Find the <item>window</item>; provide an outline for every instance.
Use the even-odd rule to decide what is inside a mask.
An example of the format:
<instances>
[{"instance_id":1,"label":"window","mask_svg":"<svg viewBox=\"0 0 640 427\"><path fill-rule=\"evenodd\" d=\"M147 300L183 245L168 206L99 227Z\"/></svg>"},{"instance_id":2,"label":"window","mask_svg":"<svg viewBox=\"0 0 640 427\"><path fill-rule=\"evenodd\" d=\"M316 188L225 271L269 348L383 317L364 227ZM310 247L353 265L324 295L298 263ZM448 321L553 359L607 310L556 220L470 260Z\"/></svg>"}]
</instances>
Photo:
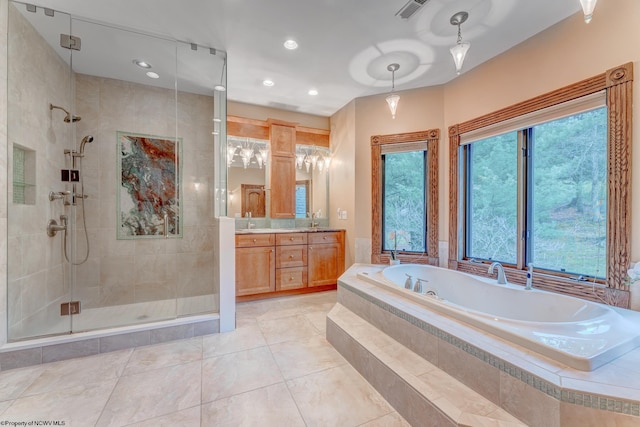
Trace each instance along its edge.
<instances>
[{"instance_id":1,"label":"window","mask_svg":"<svg viewBox=\"0 0 640 427\"><path fill-rule=\"evenodd\" d=\"M602 107L483 139L465 145L468 174L466 185L466 257L496 261L516 265L534 264L536 268L588 277L604 278L606 271L606 244L607 115L606 107ZM518 245L518 229L524 230L521 236L522 246ZM523 222L521 228L518 223L520 217Z\"/></svg>"},{"instance_id":2,"label":"window","mask_svg":"<svg viewBox=\"0 0 640 427\"><path fill-rule=\"evenodd\" d=\"M309 209L310 205L309 200L309 194L310 180L304 180L302 181L296 181L295 194L295 203L296 209L295 218L307 218L309 215Z\"/></svg>"},{"instance_id":3,"label":"window","mask_svg":"<svg viewBox=\"0 0 640 427\"><path fill-rule=\"evenodd\" d=\"M408 262L438 264L438 202L437 163L439 130L431 130L421 132L375 136L371 137L372 153L372 263L388 263L391 251L397 251L401 260Z\"/></svg>"},{"instance_id":4,"label":"window","mask_svg":"<svg viewBox=\"0 0 640 427\"><path fill-rule=\"evenodd\" d=\"M427 155L427 149L420 149L404 152L382 154L383 174L383 190L382 194L383 204L383 251L399 250L405 252L415 252L422 253L426 252L425 242L426 232L426 202L425 183Z\"/></svg>"},{"instance_id":5,"label":"window","mask_svg":"<svg viewBox=\"0 0 640 427\"><path fill-rule=\"evenodd\" d=\"M633 64L627 63L596 76L449 128L450 166L449 268L487 276L487 264L491 259L504 263L510 282L524 284L527 264L534 263L534 286L622 307L629 307L629 295L626 274L630 261L631 186L630 181L631 119Z\"/></svg>"}]
</instances>

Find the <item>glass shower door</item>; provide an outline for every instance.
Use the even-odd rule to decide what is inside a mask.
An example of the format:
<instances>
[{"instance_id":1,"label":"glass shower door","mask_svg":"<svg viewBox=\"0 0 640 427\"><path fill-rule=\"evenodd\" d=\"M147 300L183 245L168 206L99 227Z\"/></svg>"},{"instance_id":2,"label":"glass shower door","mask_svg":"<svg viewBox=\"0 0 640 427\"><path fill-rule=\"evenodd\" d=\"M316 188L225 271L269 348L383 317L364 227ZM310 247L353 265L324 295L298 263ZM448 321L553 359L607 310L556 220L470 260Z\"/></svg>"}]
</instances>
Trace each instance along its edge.
<instances>
[{"instance_id":1,"label":"glass shower door","mask_svg":"<svg viewBox=\"0 0 640 427\"><path fill-rule=\"evenodd\" d=\"M74 118L73 78L70 66L73 51L59 47L60 34L70 35L72 19L67 15L10 1L8 25L8 96L7 103L8 125L8 233L8 332L10 342L33 337L67 333L71 330L71 315L61 315L61 304L71 301L72 268L64 259L65 241L70 254L71 236L66 235L73 221L69 207L71 184L62 182L61 171L66 168L68 157L65 152L73 149L77 122Z\"/></svg>"}]
</instances>

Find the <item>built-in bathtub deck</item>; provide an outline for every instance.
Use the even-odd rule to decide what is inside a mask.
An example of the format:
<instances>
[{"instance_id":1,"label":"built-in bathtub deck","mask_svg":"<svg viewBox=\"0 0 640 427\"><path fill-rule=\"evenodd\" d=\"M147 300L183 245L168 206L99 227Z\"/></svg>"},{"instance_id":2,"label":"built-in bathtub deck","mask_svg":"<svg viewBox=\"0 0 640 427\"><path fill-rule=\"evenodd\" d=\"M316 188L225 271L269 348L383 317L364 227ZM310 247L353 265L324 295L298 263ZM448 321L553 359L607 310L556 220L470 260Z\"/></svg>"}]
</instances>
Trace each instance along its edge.
<instances>
[{"instance_id":1,"label":"built-in bathtub deck","mask_svg":"<svg viewBox=\"0 0 640 427\"><path fill-rule=\"evenodd\" d=\"M370 330L367 334L373 336L382 333L397 342L396 346L406 348L435 368L431 373L436 378L445 373L527 425L548 427L613 425L620 426L640 426L640 349L636 349L591 372L585 372L570 368L455 319L429 311L406 298L359 279L356 273L366 271L374 273L380 270L381 266L355 265L341 277L338 287L338 310L361 319L380 332L374 333ZM360 363L389 362L395 367L393 360L383 354L358 333L344 332L353 329L335 321L335 313L331 313L328 319L327 337L332 342L348 336L353 345L347 348L357 348L369 355ZM401 407L395 407L409 421L413 417ZM375 386L377 380L361 370L364 376ZM462 420L446 416L450 425ZM422 381L425 377L411 373ZM382 388L381 393L386 397L388 393ZM394 406L394 399L387 397ZM425 425L423 420L416 425ZM387 387L383 382L379 387Z\"/></svg>"}]
</instances>

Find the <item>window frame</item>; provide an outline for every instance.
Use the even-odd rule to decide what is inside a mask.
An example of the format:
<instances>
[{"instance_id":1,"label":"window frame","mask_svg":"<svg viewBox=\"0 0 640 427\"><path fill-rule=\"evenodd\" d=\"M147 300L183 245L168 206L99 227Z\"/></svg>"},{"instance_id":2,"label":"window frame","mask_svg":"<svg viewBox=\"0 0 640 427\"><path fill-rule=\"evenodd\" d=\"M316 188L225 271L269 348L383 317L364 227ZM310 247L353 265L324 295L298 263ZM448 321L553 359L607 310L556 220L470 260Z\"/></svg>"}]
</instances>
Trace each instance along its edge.
<instances>
[{"instance_id":1,"label":"window frame","mask_svg":"<svg viewBox=\"0 0 640 427\"><path fill-rule=\"evenodd\" d=\"M605 280L596 280L585 283L570 280L566 274L554 273L546 270L534 271L534 287L627 308L630 302L626 273L630 262L631 190L632 103L633 63L627 63L590 78L471 120L450 126L449 131L450 164L449 235L449 247L448 260L449 268L480 275L488 276L486 263L479 263L463 257L464 229L458 225L464 225L465 204L463 186L466 180L465 161L461 146L461 139L467 134L550 107L569 102L604 90L608 113L607 172L607 276ZM518 265L505 269L510 282L520 284L526 283L526 266ZM519 191L527 191L520 186Z\"/></svg>"},{"instance_id":2,"label":"window frame","mask_svg":"<svg viewBox=\"0 0 640 427\"><path fill-rule=\"evenodd\" d=\"M438 150L440 134L439 129L431 129L423 131L384 135L375 135L371 137L372 191L372 249L371 262L375 264L388 264L391 257L389 251L382 251L383 197L382 157L383 146L393 144L404 144L416 142L426 143L427 149L427 172L425 177L426 227L425 243L426 253L405 252L399 251L397 258L404 262L435 265L439 265L438 242Z\"/></svg>"}]
</instances>

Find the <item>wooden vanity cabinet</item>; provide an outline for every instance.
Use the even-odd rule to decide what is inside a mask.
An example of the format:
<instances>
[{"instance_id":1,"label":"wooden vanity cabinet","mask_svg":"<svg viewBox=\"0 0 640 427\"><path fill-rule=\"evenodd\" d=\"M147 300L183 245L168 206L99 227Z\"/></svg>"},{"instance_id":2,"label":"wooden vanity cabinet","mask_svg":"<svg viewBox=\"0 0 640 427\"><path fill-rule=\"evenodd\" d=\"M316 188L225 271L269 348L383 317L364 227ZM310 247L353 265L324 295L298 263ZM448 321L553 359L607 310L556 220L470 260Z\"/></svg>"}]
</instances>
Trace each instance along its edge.
<instances>
[{"instance_id":1,"label":"wooden vanity cabinet","mask_svg":"<svg viewBox=\"0 0 640 427\"><path fill-rule=\"evenodd\" d=\"M332 232L323 232L309 233L308 240L308 286L311 287L335 284L337 279L344 271L345 258L344 251L344 231L336 231Z\"/></svg>"},{"instance_id":2,"label":"wooden vanity cabinet","mask_svg":"<svg viewBox=\"0 0 640 427\"><path fill-rule=\"evenodd\" d=\"M307 233L282 233L276 235L276 291L280 291L305 288L307 285Z\"/></svg>"},{"instance_id":3,"label":"wooden vanity cabinet","mask_svg":"<svg viewBox=\"0 0 640 427\"><path fill-rule=\"evenodd\" d=\"M235 266L236 286L236 296L252 295L256 294L272 292L276 290L275 267L276 263L275 234L251 234L249 235L236 235L236 248L235 252L236 256Z\"/></svg>"},{"instance_id":4,"label":"wooden vanity cabinet","mask_svg":"<svg viewBox=\"0 0 640 427\"><path fill-rule=\"evenodd\" d=\"M335 289L338 277L344 272L344 231L319 231L315 232L292 232L265 234L257 233L236 235L236 296L238 301L270 297L286 294L313 292Z\"/></svg>"},{"instance_id":5,"label":"wooden vanity cabinet","mask_svg":"<svg viewBox=\"0 0 640 427\"><path fill-rule=\"evenodd\" d=\"M270 178L271 187L270 214L270 218L281 219L295 219L295 156L296 134L296 123L292 123L273 120L269 120L269 135L271 154L270 159L271 163L270 168L271 173Z\"/></svg>"}]
</instances>

